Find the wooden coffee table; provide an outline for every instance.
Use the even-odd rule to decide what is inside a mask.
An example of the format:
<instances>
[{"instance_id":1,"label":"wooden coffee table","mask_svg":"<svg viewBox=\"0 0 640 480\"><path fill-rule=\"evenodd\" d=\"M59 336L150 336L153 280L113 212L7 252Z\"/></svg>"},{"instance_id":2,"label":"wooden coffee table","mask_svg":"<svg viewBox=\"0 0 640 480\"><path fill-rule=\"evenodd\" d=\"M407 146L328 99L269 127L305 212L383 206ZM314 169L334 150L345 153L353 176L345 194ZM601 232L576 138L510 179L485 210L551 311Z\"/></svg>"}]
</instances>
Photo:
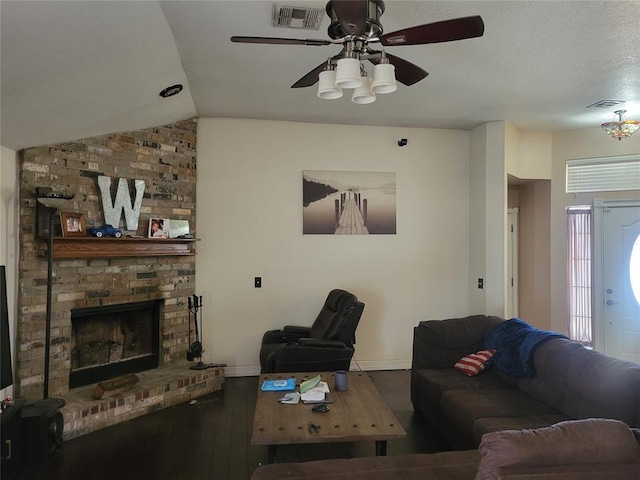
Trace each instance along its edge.
<instances>
[{"instance_id":1,"label":"wooden coffee table","mask_svg":"<svg viewBox=\"0 0 640 480\"><path fill-rule=\"evenodd\" d=\"M386 441L403 437L407 434L365 372L349 372L348 391L335 391L333 372L263 374L259 376L257 401L255 411L251 444L267 446L267 462L272 463L276 460L276 445L335 442L362 441L375 441L376 455L386 455ZM284 379L295 376L297 386L304 380L311 378L317 374L321 375L323 381L327 382L334 402L327 405L331 409L325 413L312 412L313 405L300 402L294 405L281 404L277 401L287 392L264 392L260 388L265 379Z\"/></svg>"}]
</instances>

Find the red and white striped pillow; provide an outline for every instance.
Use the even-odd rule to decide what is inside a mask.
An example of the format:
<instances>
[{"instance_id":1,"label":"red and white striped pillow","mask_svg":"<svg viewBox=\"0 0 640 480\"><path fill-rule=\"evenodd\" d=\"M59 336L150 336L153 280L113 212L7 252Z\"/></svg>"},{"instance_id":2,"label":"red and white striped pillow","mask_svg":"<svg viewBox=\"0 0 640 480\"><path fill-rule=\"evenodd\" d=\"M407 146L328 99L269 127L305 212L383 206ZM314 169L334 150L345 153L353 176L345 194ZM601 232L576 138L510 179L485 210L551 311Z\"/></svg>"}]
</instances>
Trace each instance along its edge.
<instances>
[{"instance_id":1,"label":"red and white striped pillow","mask_svg":"<svg viewBox=\"0 0 640 480\"><path fill-rule=\"evenodd\" d=\"M487 350L483 350L473 354L468 355L459 360L453 367L469 376L475 376L487 368L490 364L491 358L495 355L496 351L495 349L491 349Z\"/></svg>"}]
</instances>

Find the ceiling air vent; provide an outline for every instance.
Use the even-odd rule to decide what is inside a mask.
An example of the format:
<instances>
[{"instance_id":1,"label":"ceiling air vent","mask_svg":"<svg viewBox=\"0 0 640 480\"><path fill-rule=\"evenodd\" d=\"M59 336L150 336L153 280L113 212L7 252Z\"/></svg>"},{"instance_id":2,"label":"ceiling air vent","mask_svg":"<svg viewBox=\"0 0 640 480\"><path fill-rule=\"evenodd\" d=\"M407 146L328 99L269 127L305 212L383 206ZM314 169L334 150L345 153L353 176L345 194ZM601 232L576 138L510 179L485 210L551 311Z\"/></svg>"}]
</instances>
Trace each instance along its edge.
<instances>
[{"instance_id":1,"label":"ceiling air vent","mask_svg":"<svg viewBox=\"0 0 640 480\"><path fill-rule=\"evenodd\" d=\"M625 101L619 100L601 100L599 101L587 106L586 108L606 108L606 109L625 103Z\"/></svg>"},{"instance_id":2,"label":"ceiling air vent","mask_svg":"<svg viewBox=\"0 0 640 480\"><path fill-rule=\"evenodd\" d=\"M319 30L320 25L325 9L317 8L297 7L282 5L274 5L273 27L290 28L313 30Z\"/></svg>"}]
</instances>

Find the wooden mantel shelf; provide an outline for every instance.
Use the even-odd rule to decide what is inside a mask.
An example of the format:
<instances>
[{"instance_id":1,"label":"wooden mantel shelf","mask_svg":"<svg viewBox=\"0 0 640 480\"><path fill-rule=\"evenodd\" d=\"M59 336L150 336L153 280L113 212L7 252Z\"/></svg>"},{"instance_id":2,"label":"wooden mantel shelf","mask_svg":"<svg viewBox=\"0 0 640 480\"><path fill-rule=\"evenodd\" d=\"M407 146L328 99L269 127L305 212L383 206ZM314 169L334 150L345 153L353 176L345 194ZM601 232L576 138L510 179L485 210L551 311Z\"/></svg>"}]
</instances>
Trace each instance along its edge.
<instances>
[{"instance_id":1,"label":"wooden mantel shelf","mask_svg":"<svg viewBox=\"0 0 640 480\"><path fill-rule=\"evenodd\" d=\"M98 238L94 237L54 237L53 258L58 259L81 258L105 258L128 257L177 256L195 255L193 244L198 239L164 239L123 237L119 238L107 237Z\"/></svg>"}]
</instances>

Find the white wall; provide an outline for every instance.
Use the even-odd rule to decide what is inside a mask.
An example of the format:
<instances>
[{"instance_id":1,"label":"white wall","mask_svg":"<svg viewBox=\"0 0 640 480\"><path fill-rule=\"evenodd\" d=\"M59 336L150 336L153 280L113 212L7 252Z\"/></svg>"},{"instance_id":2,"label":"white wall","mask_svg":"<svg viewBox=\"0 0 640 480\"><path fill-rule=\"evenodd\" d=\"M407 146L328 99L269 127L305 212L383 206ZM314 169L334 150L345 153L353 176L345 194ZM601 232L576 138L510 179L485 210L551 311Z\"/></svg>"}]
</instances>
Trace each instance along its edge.
<instances>
[{"instance_id":1,"label":"white wall","mask_svg":"<svg viewBox=\"0 0 640 480\"><path fill-rule=\"evenodd\" d=\"M486 263L485 283L484 288L486 292L486 308L483 313L500 316L506 316L507 302L506 298L507 264L506 260L507 250L507 190L506 155L506 122L492 122L487 125L487 168L485 173L486 191L486 245L485 249Z\"/></svg>"},{"instance_id":2,"label":"white wall","mask_svg":"<svg viewBox=\"0 0 640 480\"><path fill-rule=\"evenodd\" d=\"M486 190L487 136L487 124L472 130L470 139L469 182L469 267L470 273L468 281L469 302L471 311L484 312L486 308L485 289L478 289L477 282L479 277L483 278L486 270Z\"/></svg>"},{"instance_id":3,"label":"white wall","mask_svg":"<svg viewBox=\"0 0 640 480\"><path fill-rule=\"evenodd\" d=\"M15 350L15 329L17 314L16 287L17 281L17 217L18 199L17 176L17 165L16 152L0 146L0 265L6 265L6 271L10 334L12 354ZM13 387L8 387L7 389L0 391L0 400L9 395L13 395Z\"/></svg>"},{"instance_id":4,"label":"white wall","mask_svg":"<svg viewBox=\"0 0 640 480\"><path fill-rule=\"evenodd\" d=\"M469 166L469 132L441 130L325 125L252 120L203 118L198 124L197 238L197 293L204 296L204 330L205 362L228 362L227 375L247 375L259 372L258 352L263 331L290 324L311 325L330 289L343 288L354 292L366 305L357 334L356 359L362 368L409 368L413 328L419 321L470 314L467 289L469 268L468 186ZM366 236L302 235L302 174L303 170L381 171L397 173L397 235ZM255 275L263 277L263 287L257 290L252 286ZM396 143L401 138L408 138L408 145L401 148Z\"/></svg>"},{"instance_id":5,"label":"white wall","mask_svg":"<svg viewBox=\"0 0 640 480\"><path fill-rule=\"evenodd\" d=\"M520 179L551 179L552 142L552 134L544 132L530 132L522 131L513 125L506 122L506 168L507 174L512 175Z\"/></svg>"},{"instance_id":6,"label":"white wall","mask_svg":"<svg viewBox=\"0 0 640 480\"><path fill-rule=\"evenodd\" d=\"M507 265L506 256L507 194L507 179L505 163L506 151L506 122L492 122L476 128L471 132L470 171L470 201L469 205L470 225L470 275L467 283L471 308L474 313L505 316L507 307L506 290ZM479 277L484 283L482 290L477 287Z\"/></svg>"},{"instance_id":7,"label":"white wall","mask_svg":"<svg viewBox=\"0 0 640 480\"><path fill-rule=\"evenodd\" d=\"M553 151L551 205L551 284L551 329L566 333L567 306L566 297L566 243L565 212L566 206L575 205L591 205L593 198L614 199L640 199L640 190L625 192L600 192L596 194L581 194L577 195L565 193L566 170L565 163L567 159L600 157L635 154L640 153L640 133L620 141L608 138L599 127L574 131L557 133L553 135Z\"/></svg>"}]
</instances>

